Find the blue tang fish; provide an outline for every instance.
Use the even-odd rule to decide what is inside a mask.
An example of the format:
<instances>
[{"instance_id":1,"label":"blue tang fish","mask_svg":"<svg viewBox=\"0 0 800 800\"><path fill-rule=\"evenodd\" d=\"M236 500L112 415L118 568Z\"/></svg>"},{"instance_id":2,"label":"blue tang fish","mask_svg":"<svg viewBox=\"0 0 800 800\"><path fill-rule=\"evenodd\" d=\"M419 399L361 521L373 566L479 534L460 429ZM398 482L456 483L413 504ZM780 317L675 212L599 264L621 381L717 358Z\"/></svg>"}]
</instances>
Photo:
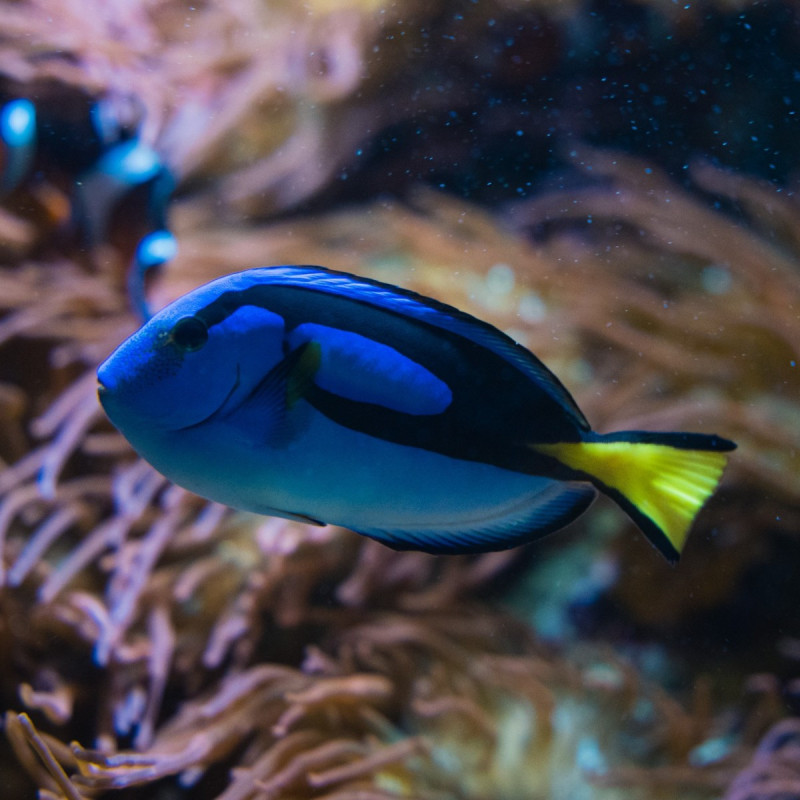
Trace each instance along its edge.
<instances>
[{"instance_id":1,"label":"blue tang fish","mask_svg":"<svg viewBox=\"0 0 800 800\"><path fill-rule=\"evenodd\" d=\"M565 387L534 355L493 327L451 307L397 287L308 265L250 269L207 283L167 306L122 344L98 369L100 400L109 418L143 457L172 481L202 496L240 509L313 523L341 525L396 548L441 553L470 553L505 549L531 541L571 522L587 508L598 490L614 498L669 561L676 561L695 515L716 488L733 443L712 434L629 432L595 434Z\"/></svg>"}]
</instances>

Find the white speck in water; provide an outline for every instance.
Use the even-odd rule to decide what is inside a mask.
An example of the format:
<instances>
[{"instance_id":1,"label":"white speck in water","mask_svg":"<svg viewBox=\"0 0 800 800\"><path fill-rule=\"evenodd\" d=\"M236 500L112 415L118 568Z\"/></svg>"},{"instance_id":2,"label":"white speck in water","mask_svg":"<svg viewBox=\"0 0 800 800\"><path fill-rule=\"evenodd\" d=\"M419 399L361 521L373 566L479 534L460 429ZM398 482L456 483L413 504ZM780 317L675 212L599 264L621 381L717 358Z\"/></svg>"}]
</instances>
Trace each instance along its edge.
<instances>
[{"instance_id":1,"label":"white speck in water","mask_svg":"<svg viewBox=\"0 0 800 800\"><path fill-rule=\"evenodd\" d=\"M691 750L689 754L689 762L694 765L699 766L703 766L717 762L729 755L733 749L734 742L731 736L720 736L705 741Z\"/></svg>"},{"instance_id":2,"label":"white speck in water","mask_svg":"<svg viewBox=\"0 0 800 800\"><path fill-rule=\"evenodd\" d=\"M486 277L486 282L487 288L491 293L502 294L508 294L513 290L515 283L515 274L513 268L509 265L505 263L497 263L488 269Z\"/></svg>"},{"instance_id":3,"label":"white speck in water","mask_svg":"<svg viewBox=\"0 0 800 800\"><path fill-rule=\"evenodd\" d=\"M706 292L715 295L719 295L727 293L731 287L732 279L730 272L726 267L719 265L711 265L702 269L701 276L701 282Z\"/></svg>"},{"instance_id":4,"label":"white speck in water","mask_svg":"<svg viewBox=\"0 0 800 800\"><path fill-rule=\"evenodd\" d=\"M547 314L547 308L544 302L540 296L534 292L528 292L520 298L517 313L521 320L527 323L538 323L543 321Z\"/></svg>"},{"instance_id":5,"label":"white speck in water","mask_svg":"<svg viewBox=\"0 0 800 800\"><path fill-rule=\"evenodd\" d=\"M588 736L582 736L578 743L576 755L576 762L581 769L586 772L596 774L602 774L606 772L608 768L607 762L600 748L598 741L594 737Z\"/></svg>"}]
</instances>

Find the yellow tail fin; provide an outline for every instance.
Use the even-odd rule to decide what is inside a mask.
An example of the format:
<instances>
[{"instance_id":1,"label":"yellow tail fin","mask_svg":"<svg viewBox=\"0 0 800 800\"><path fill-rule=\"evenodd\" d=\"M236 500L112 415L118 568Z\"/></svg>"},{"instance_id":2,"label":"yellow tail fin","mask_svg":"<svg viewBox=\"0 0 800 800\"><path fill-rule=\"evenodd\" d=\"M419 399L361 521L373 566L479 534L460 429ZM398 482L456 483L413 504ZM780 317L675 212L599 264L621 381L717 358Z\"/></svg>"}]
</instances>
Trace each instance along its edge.
<instances>
[{"instance_id":1,"label":"yellow tail fin","mask_svg":"<svg viewBox=\"0 0 800 800\"><path fill-rule=\"evenodd\" d=\"M535 451L555 458L562 464L581 473L621 505L659 550L671 561L677 561L695 516L717 487L727 461L727 451L736 448L733 443L718 437L699 434L657 434L626 432L605 437L598 435L590 441L533 445Z\"/></svg>"}]
</instances>

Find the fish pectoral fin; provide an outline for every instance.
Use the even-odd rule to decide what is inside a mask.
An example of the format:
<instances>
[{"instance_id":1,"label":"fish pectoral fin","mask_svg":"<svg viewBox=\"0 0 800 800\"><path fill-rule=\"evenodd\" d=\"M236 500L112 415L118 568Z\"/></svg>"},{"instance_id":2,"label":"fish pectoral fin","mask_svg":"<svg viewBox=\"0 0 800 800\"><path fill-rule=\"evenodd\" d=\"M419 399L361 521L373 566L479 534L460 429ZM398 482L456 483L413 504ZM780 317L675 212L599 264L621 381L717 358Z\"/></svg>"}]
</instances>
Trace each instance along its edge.
<instances>
[{"instance_id":1,"label":"fish pectoral fin","mask_svg":"<svg viewBox=\"0 0 800 800\"><path fill-rule=\"evenodd\" d=\"M281 402L290 407L305 395L313 383L314 377L320 365L320 347L317 342L309 341L290 352L277 364L269 372L254 388L244 402Z\"/></svg>"},{"instance_id":2,"label":"fish pectoral fin","mask_svg":"<svg viewBox=\"0 0 800 800\"><path fill-rule=\"evenodd\" d=\"M320 348L318 343L311 340L292 351L268 372L266 376L257 384L234 412L240 422L254 432L263 431L259 439L273 445L279 445L290 437L292 432L287 421L287 414L307 393L313 384L314 378L320 363Z\"/></svg>"},{"instance_id":3,"label":"fish pectoral fin","mask_svg":"<svg viewBox=\"0 0 800 800\"><path fill-rule=\"evenodd\" d=\"M321 362L321 347L319 343L313 340L307 342L294 350L285 358L283 363L287 363L286 398L287 407L291 408L306 395L313 384Z\"/></svg>"}]
</instances>

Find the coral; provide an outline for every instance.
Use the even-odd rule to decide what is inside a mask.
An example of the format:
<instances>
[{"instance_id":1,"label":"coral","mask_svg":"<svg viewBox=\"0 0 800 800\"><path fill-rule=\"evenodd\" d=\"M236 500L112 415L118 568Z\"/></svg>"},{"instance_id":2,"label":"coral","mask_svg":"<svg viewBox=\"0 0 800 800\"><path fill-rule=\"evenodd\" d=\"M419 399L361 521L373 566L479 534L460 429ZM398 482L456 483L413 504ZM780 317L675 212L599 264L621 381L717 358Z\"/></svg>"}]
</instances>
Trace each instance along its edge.
<instances>
[{"instance_id":1,"label":"coral","mask_svg":"<svg viewBox=\"0 0 800 800\"><path fill-rule=\"evenodd\" d=\"M691 536L679 576L641 567L641 554L625 547L616 594L643 623L667 625L732 598L747 569L769 560L776 547L775 535L797 535L798 463L797 397L800 390L800 326L798 284L800 209L791 193L700 161L691 167L692 187L680 187L653 164L621 153L575 147L570 158L590 179L586 187L550 192L508 210L517 228L534 234L542 255L558 265L541 278L572 336L577 336L585 369L577 384L570 383L589 418L600 429L700 429L724 431L740 444L723 490L713 502L713 536Z\"/></svg>"},{"instance_id":2,"label":"coral","mask_svg":"<svg viewBox=\"0 0 800 800\"><path fill-rule=\"evenodd\" d=\"M424 3L412 0L388 4L375 0L292 2L247 0L225 3L62 1L26 0L0 6L0 70L13 91L29 91L36 100L64 103L66 86L108 101L112 116L127 124L142 123L142 137L182 180L213 187L219 210L233 220L244 213L262 216L285 210L348 184L356 196L440 175L477 193L485 189L472 173L490 169L507 172L494 148L507 152L522 123L525 133L518 155L531 170L542 168L551 135L590 137L600 129L606 138L631 133L627 115L618 113L598 79L631 67L649 43L665 46L658 33L670 30L664 41L678 43L681 59L669 49L659 54L667 80L658 89L670 112L674 103L686 115L692 108L670 84L690 81L706 70L684 70L683 50L690 51L704 67L708 46L724 38L703 12L710 5L724 15L751 5L740 0L722 0L698 6L659 1L599 5L589 16L578 2L498 0L463 7L462 2ZM389 168L360 173L360 163L383 156L388 149ZM538 93L535 83L564 69L563 83ZM555 102L564 115L531 114L533 102L547 108ZM710 99L697 107L696 124L713 117ZM649 75L641 102L650 103L659 76ZM488 185L513 184L516 168L504 180L485 172ZM703 81L689 84L685 94L711 95ZM733 41L729 58L738 63L743 45ZM397 154L391 144L399 137L410 145ZM730 82L725 85L753 92L747 81ZM781 111L781 96L762 113ZM424 149L412 144L420 133L426 137ZM532 184L521 179L518 189L527 191Z\"/></svg>"},{"instance_id":3,"label":"coral","mask_svg":"<svg viewBox=\"0 0 800 800\"><path fill-rule=\"evenodd\" d=\"M537 648L517 622L482 612L468 614L453 612L422 617L369 614L341 628L335 623L326 635L326 652L310 647L300 669L265 663L229 673L210 690L184 702L147 743L133 751L89 750L74 744L68 749L50 736L36 734L26 716L9 715L8 733L23 760L46 785L55 779L67 797L79 797L82 790L125 789L177 774L183 787L201 786L208 767L240 752L230 782L219 798L360 796L369 797L542 797L653 798L673 796L678 787L686 797L709 798L731 778L732 766L691 767L687 755L709 732L710 720L700 709L689 715L613 657L589 653L569 664ZM50 776L26 754L29 746L46 755ZM69 782L56 763L77 774ZM639 742L642 730L659 732ZM649 765L633 769L633 761Z\"/></svg>"},{"instance_id":4,"label":"coral","mask_svg":"<svg viewBox=\"0 0 800 800\"><path fill-rule=\"evenodd\" d=\"M616 382L607 382L593 412L606 425L676 427L692 417L724 427L743 447L736 464L752 481L783 489L791 500L797 499L796 429L787 425L800 382L796 365L800 352L797 283L800 211L795 200L771 187L698 161L690 172L696 191L683 190L651 164L622 154L577 148L571 160L593 178L588 188L548 193L512 209L516 224L538 228L548 255L560 264L558 273L547 277L553 289L569 307L587 342L596 343L588 355L613 348L600 365L620 377ZM603 271L591 295L577 293L573 285ZM709 195L738 209L740 220L708 204ZM623 396L625 386L637 386L636 398ZM650 403L642 398L641 385L649 387ZM653 373L663 376L655 385Z\"/></svg>"},{"instance_id":5,"label":"coral","mask_svg":"<svg viewBox=\"0 0 800 800\"><path fill-rule=\"evenodd\" d=\"M394 552L345 532L232 513L166 484L103 423L94 394L94 366L134 324L114 262L98 276L61 261L20 264L3 272L3 376L18 408L3 446L11 463L1 474L4 563L2 652L10 654L0 678L9 709L25 708L32 718L9 711L5 731L37 784L70 797L101 790L124 791L174 777L191 797L252 797L412 796L672 797L676 790L698 798L714 797L732 780L742 755L697 766L691 755L726 728L701 700L688 712L612 654L592 648L563 657L540 648L524 625L468 601L521 558L518 552L449 559ZM417 209L380 205L309 221L236 231L206 219L204 198L175 209L176 230L185 247L154 288L157 305L205 278L255 259L319 260L400 282L445 298L498 322L559 359L585 395L598 390L597 374L574 366L587 336L603 330L577 301L578 279L568 280L557 257L498 226L486 212L424 193ZM676 373L676 399L693 383ZM660 373L664 363L657 359L640 372ZM635 296L620 274L620 289L629 300ZM569 328L571 335L553 340L551 331Z\"/></svg>"},{"instance_id":6,"label":"coral","mask_svg":"<svg viewBox=\"0 0 800 800\"><path fill-rule=\"evenodd\" d=\"M24 0L0 7L0 51L5 91L63 100L66 111L84 114L98 96L162 156L181 183L170 216L181 250L150 288L155 307L218 274L269 263L319 263L404 285L456 305L505 329L555 368L598 429L637 427L716 430L741 442L724 489L699 522L679 570L670 571L607 509L533 549L450 560L392 551L343 531L235 513L173 487L135 456L104 420L95 396L95 366L136 324L125 293L126 258L113 242L99 242L91 260L66 236L76 164L45 164L0 213L0 685L11 755L0 750L1 783L10 797L30 795L19 764L45 797L176 795L195 798L553 798L763 798L797 794L796 720L779 721L753 753L752 746L787 710L775 680L752 680L744 698L741 676L774 663L765 648L725 638L759 602L758 624L772 644L797 621L768 591L741 599L748 569L780 562L780 543L797 540L799 209L790 193L698 160L681 186L648 160L576 145L587 124L569 81L557 90L562 118L529 116L528 84L563 62L581 30L590 45L597 31L568 25L576 3L480 3L470 16L457 4L326 2L126 3ZM509 130L527 152L559 132L569 172L560 189L493 174L519 200L487 209L419 185L446 161L471 188L488 162L472 138L452 134L459 119L509 149ZM710 681L691 658L693 619L710 608L724 621L725 663L715 654ZM738 2L691 7L654 1L642 18L686 38L703 26L699 10ZM544 647L527 625L496 608L512 584L536 586L518 613L549 618L558 646ZM402 148L395 163L361 151L363 142L378 150L398 126L423 141L428 118L446 120L436 141ZM590 617L608 598L615 603L613 626L575 632L568 646L562 629L577 605ZM354 175L353 206L323 207ZM263 220L313 200L325 210ZM634 41L623 25L609 34L613 45ZM403 200L383 196L384 189L410 185ZM676 698L644 676L646 670L676 689ZM631 629L657 640L640 649Z\"/></svg>"},{"instance_id":7,"label":"coral","mask_svg":"<svg viewBox=\"0 0 800 800\"><path fill-rule=\"evenodd\" d=\"M353 93L360 82L364 50L379 29L379 20L372 12L371 3L323 4L262 3L252 0L221 4L82 2L65 0L54 5L35 1L6 4L0 10L0 56L4 73L16 89L31 93L35 100L47 94L49 83L56 81L63 99L64 87L77 87L86 94L106 97L112 116L122 123L141 122L143 142L154 147L180 178L226 176L218 191L229 203L269 191L278 207L294 204L327 181L350 141L346 127L337 121L332 111L336 102Z\"/></svg>"},{"instance_id":8,"label":"coral","mask_svg":"<svg viewBox=\"0 0 800 800\"><path fill-rule=\"evenodd\" d=\"M742 770L725 793L723 800L790 800L800 795L800 718L792 717L775 724L765 735L759 745L749 766Z\"/></svg>"}]
</instances>

